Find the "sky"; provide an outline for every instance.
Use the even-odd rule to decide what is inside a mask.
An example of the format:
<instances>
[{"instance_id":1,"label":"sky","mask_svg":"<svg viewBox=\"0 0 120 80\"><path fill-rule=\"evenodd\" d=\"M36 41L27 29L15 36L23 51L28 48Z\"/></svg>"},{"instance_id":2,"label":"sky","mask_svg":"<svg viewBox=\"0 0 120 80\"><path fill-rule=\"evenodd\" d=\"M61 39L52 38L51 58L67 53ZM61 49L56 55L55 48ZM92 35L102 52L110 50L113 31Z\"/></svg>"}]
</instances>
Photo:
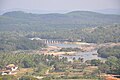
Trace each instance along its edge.
<instances>
[{"instance_id":1,"label":"sky","mask_svg":"<svg viewBox=\"0 0 120 80\"><path fill-rule=\"evenodd\" d=\"M17 9L32 10L36 10L51 11L65 11L69 10L67 11L82 10L86 10L90 11L107 9L119 9L120 11L120 0L0 0L0 10L10 10L14 9L12 10Z\"/></svg>"}]
</instances>

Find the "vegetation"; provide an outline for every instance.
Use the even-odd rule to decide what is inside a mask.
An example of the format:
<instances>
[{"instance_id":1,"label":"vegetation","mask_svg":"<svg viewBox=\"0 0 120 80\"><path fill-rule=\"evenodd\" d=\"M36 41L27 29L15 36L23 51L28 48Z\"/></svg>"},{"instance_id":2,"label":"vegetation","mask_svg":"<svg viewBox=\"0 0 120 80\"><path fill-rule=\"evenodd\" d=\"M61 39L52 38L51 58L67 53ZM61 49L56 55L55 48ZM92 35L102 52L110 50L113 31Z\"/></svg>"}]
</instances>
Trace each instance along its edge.
<instances>
[{"instance_id":1,"label":"vegetation","mask_svg":"<svg viewBox=\"0 0 120 80\"><path fill-rule=\"evenodd\" d=\"M107 58L111 56L116 56L114 57L120 58L120 46L116 46L112 47L103 47L99 49L98 50L99 56L105 58Z\"/></svg>"},{"instance_id":2,"label":"vegetation","mask_svg":"<svg viewBox=\"0 0 120 80\"><path fill-rule=\"evenodd\" d=\"M4 68L4 66L8 65L6 64L11 64L12 63L20 66L21 67L25 68L36 67L42 64L45 65L49 65L49 66L53 64L51 63L52 61L47 62L46 58L47 59L52 60L50 59L54 60L56 58L54 56L46 55L32 54L27 54L29 53L24 54L20 53L22 54L16 53L0 53L1 54L0 59L0 65L3 65L0 67Z\"/></svg>"},{"instance_id":3,"label":"vegetation","mask_svg":"<svg viewBox=\"0 0 120 80\"><path fill-rule=\"evenodd\" d=\"M85 71L88 66L80 61L78 60L77 62L77 60L72 63L67 61L67 58L64 58L60 59L56 56L50 55L36 54L20 53L0 53L1 54L0 59L0 66L2 70L7 64L11 64L12 63L19 66L19 68L25 68L23 69L32 68L33 70L33 71L25 73L24 76L20 75L19 74L20 78L18 79L23 80L29 80L33 79L34 80L38 80L31 77L29 76L43 76L48 73L52 73L48 75L50 76L42 79L45 80L50 79L74 79L72 78L77 79L98 79L97 75L96 77L92 77L92 73L88 71ZM74 74L75 72L80 73L85 75L83 76L76 76L74 75L70 76L70 74ZM62 72L64 76L61 75L59 78L59 72L60 73ZM57 74L58 72L58 75L55 74Z\"/></svg>"},{"instance_id":4,"label":"vegetation","mask_svg":"<svg viewBox=\"0 0 120 80\"><path fill-rule=\"evenodd\" d=\"M0 80L16 80L18 79L14 76L0 76Z\"/></svg>"},{"instance_id":5,"label":"vegetation","mask_svg":"<svg viewBox=\"0 0 120 80\"><path fill-rule=\"evenodd\" d=\"M66 29L64 29L60 30L62 29L49 30L49 28L43 32L43 31L38 32L32 31L11 31L13 32L8 31L4 32L6 31L1 31L0 34L2 38L3 35L9 37L7 38L12 38L16 37L18 39L23 38L21 37L25 38L29 38L38 37L44 39L66 39L70 41L76 41L80 40L84 42L95 43L100 43L115 42L120 42L120 35L119 37L120 31L120 25L118 24L114 25L111 25L98 27L90 28L86 28L70 29L72 28ZM33 30L32 28L31 30Z\"/></svg>"},{"instance_id":6,"label":"vegetation","mask_svg":"<svg viewBox=\"0 0 120 80\"><path fill-rule=\"evenodd\" d=\"M19 78L15 77L16 76L12 76L6 75L8 76L0 76L0 80L39 80L35 78L34 78L30 76L23 76Z\"/></svg>"},{"instance_id":7,"label":"vegetation","mask_svg":"<svg viewBox=\"0 0 120 80\"><path fill-rule=\"evenodd\" d=\"M88 33L84 40L84 41L88 42L97 43L102 43L115 42L120 42L120 35L119 37L120 31L120 25L109 25L111 26L101 27L95 28L92 32Z\"/></svg>"},{"instance_id":8,"label":"vegetation","mask_svg":"<svg viewBox=\"0 0 120 80\"><path fill-rule=\"evenodd\" d=\"M0 53L1 54L0 59L0 69L3 69L6 65L11 64L11 63L19 66L19 68L32 68L34 69L34 73L31 74L37 75L41 75L45 74L48 69L52 67L50 66L53 66L54 64L54 66L57 71L57 68L55 66L56 65L65 65L67 61L67 60L63 58L61 59L60 59L56 56L51 55L37 54L22 53Z\"/></svg>"},{"instance_id":9,"label":"vegetation","mask_svg":"<svg viewBox=\"0 0 120 80\"><path fill-rule=\"evenodd\" d=\"M30 76L21 76L23 77L19 78L19 80L39 80L36 78L34 78Z\"/></svg>"},{"instance_id":10,"label":"vegetation","mask_svg":"<svg viewBox=\"0 0 120 80\"><path fill-rule=\"evenodd\" d=\"M99 55L100 56L104 58L107 58L107 62L106 60L105 63L100 65L99 68L101 71L105 73L116 74L120 75L120 46L113 46L115 47L110 47L104 48L106 47L102 48L101 47L98 51Z\"/></svg>"},{"instance_id":11,"label":"vegetation","mask_svg":"<svg viewBox=\"0 0 120 80\"><path fill-rule=\"evenodd\" d=\"M93 66L98 66L102 64L101 60L97 59L99 60L96 59L92 59L94 60L90 60L86 61L87 64L91 64Z\"/></svg>"},{"instance_id":12,"label":"vegetation","mask_svg":"<svg viewBox=\"0 0 120 80\"><path fill-rule=\"evenodd\" d=\"M81 49L79 48L62 48L58 51L70 52L75 51L81 51Z\"/></svg>"},{"instance_id":13,"label":"vegetation","mask_svg":"<svg viewBox=\"0 0 120 80\"><path fill-rule=\"evenodd\" d=\"M28 39L28 38L23 37L25 36L20 36L20 34L10 33L4 32L3 34L1 31L0 38L0 51L8 51L23 50L29 50L42 49L40 48L47 46L45 44L40 41L33 40L33 41Z\"/></svg>"},{"instance_id":14,"label":"vegetation","mask_svg":"<svg viewBox=\"0 0 120 80\"><path fill-rule=\"evenodd\" d=\"M14 64L19 66L19 68L30 69L28 68L33 69L29 72L25 72L24 74L20 75L18 80L36 80L38 79L32 77L35 76L43 76L48 75L42 79L44 80L59 79L92 79L100 80L100 73L115 74L120 74L120 46L108 47L103 47L99 49L98 50L99 56L107 59L104 63L100 60L93 59L95 60L86 61L86 63L84 63L83 58L79 58L77 61L74 57L72 61L68 61L67 57L59 58L59 56L48 55L40 54L42 53L37 54L33 51L35 51L48 46L41 41L39 40L31 40L28 38L38 37L42 39L64 39L72 42L78 42L83 41L81 42L96 43L104 43L113 42L117 43L120 42L120 15L113 15L101 14L93 12L85 11L76 11L64 14L37 14L25 13L20 11L16 11L14 12L9 12L4 14L0 16L0 70L4 69L5 66L9 64ZM0 76L0 80L14 80L18 79L18 77L14 76ZM58 51L72 52L70 51L81 51L81 49L77 48L62 48ZM93 68L90 67L92 66Z\"/></svg>"},{"instance_id":15,"label":"vegetation","mask_svg":"<svg viewBox=\"0 0 120 80\"><path fill-rule=\"evenodd\" d=\"M104 63L100 65L99 66L99 70L100 68L101 72L111 74L115 74L120 75L120 59L113 56L109 57L108 57L107 61Z\"/></svg>"},{"instance_id":16,"label":"vegetation","mask_svg":"<svg viewBox=\"0 0 120 80\"><path fill-rule=\"evenodd\" d=\"M62 29L60 30L69 29L67 28L71 29L83 27L92 27L114 23L120 23L120 16L118 15L112 15L102 14L94 12L86 11L75 11L64 14L59 14L55 13L51 14L39 14L25 13L21 11L14 11L12 12L8 12L0 16L0 19L1 31L17 31L15 30L20 31L36 31L34 32L40 31L51 30Z\"/></svg>"},{"instance_id":17,"label":"vegetation","mask_svg":"<svg viewBox=\"0 0 120 80\"><path fill-rule=\"evenodd\" d=\"M46 39L65 39L76 40L81 39L82 41L89 42L97 43L114 42L119 42L120 40L120 35L119 37L120 31L120 24L119 26L120 20L120 16L118 15L113 15L101 14L93 12L85 11L74 11L69 13L63 14L37 14L25 13L20 11L17 11L13 12L9 12L4 14L0 16L0 31L5 32L5 31L10 32L14 32L15 30L16 34L18 34L23 35L28 38L33 37L38 37Z\"/></svg>"}]
</instances>

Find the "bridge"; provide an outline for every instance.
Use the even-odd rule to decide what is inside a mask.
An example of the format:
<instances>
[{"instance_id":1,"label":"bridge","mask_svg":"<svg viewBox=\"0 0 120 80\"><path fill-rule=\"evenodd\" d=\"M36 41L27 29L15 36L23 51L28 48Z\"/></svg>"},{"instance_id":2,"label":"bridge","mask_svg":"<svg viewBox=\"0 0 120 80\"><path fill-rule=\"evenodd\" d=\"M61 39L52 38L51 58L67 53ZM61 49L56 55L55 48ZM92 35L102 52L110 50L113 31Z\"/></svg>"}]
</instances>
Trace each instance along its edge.
<instances>
[{"instance_id":1,"label":"bridge","mask_svg":"<svg viewBox=\"0 0 120 80\"><path fill-rule=\"evenodd\" d=\"M60 40L47 39L42 39L41 41L46 44L57 44L65 42Z\"/></svg>"},{"instance_id":2,"label":"bridge","mask_svg":"<svg viewBox=\"0 0 120 80\"><path fill-rule=\"evenodd\" d=\"M65 39L43 39L39 38L35 37L37 38L28 38L31 40L39 40L44 43L47 44L56 44L63 43L70 40Z\"/></svg>"}]
</instances>

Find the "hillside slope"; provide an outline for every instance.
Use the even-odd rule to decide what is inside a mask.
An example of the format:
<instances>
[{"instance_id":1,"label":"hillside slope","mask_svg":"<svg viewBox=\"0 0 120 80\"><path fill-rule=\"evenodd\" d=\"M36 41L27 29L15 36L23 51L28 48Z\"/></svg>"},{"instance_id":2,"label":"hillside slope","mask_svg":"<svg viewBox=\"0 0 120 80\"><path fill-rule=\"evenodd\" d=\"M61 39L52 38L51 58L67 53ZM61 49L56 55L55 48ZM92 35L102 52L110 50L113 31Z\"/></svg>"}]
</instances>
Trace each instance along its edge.
<instances>
[{"instance_id":1,"label":"hillside slope","mask_svg":"<svg viewBox=\"0 0 120 80\"><path fill-rule=\"evenodd\" d=\"M102 14L94 12L86 11L75 11L64 14L55 13L47 14L37 14L27 13L20 11L14 11L12 12L8 12L0 16L0 30L3 31L44 31L48 30L63 29L69 29L67 28L71 29L85 27L93 27L105 25L111 24L120 23L120 15L112 15Z\"/></svg>"}]
</instances>

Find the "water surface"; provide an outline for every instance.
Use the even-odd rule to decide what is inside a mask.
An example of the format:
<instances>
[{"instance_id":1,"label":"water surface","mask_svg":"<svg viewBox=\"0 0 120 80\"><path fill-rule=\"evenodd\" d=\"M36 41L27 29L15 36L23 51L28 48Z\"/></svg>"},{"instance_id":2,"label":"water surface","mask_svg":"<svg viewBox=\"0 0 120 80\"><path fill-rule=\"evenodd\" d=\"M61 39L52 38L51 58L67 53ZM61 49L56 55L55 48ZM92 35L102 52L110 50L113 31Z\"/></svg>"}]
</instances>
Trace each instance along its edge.
<instances>
[{"instance_id":1,"label":"water surface","mask_svg":"<svg viewBox=\"0 0 120 80\"><path fill-rule=\"evenodd\" d=\"M60 55L60 58L65 57L66 57L70 60L73 60L73 58L77 59L80 58L84 58L84 61L88 60L97 59L101 59L103 58L99 57L98 56L97 50L91 50L93 51L85 52L77 52L73 55ZM54 46L62 48L78 48L82 45L76 44L67 44L61 43L63 44L48 44L48 46ZM97 55L94 55L95 54Z\"/></svg>"}]
</instances>

